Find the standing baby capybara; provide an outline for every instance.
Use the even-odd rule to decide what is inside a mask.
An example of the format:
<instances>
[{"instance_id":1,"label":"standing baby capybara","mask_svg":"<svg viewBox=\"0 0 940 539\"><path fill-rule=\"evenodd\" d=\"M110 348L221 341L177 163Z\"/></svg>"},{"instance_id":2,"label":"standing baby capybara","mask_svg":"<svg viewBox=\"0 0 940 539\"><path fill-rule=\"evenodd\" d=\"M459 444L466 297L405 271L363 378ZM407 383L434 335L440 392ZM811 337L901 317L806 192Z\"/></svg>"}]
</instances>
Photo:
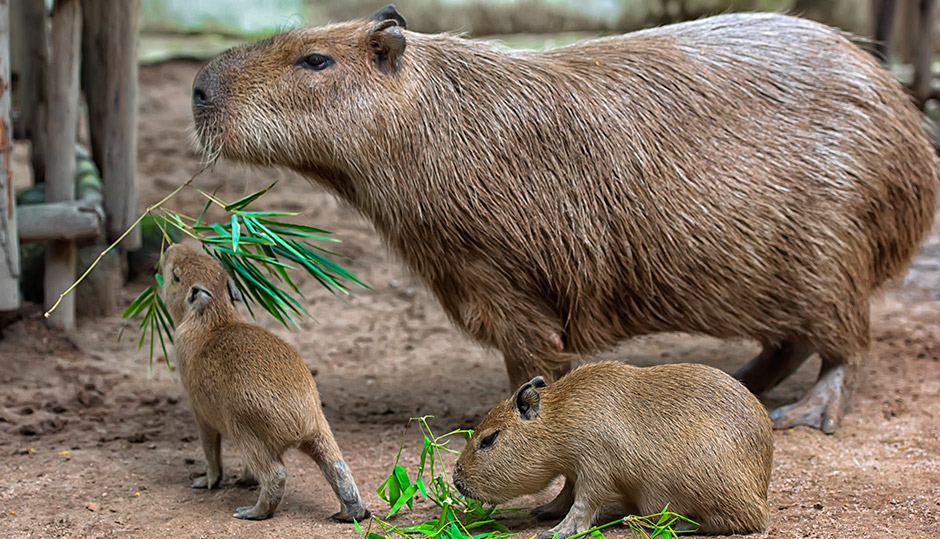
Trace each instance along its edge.
<instances>
[{"instance_id":1,"label":"standing baby capybara","mask_svg":"<svg viewBox=\"0 0 940 539\"><path fill-rule=\"evenodd\" d=\"M555 378L568 370L572 355L594 353L635 335L674 331L759 340L764 351L736 374L756 394L777 385L815 352L823 359L818 381L802 400L772 413L776 427L806 424L833 433L850 398L870 342L870 296L884 281L902 274L933 219L938 165L917 110L892 76L842 34L816 22L775 14L730 14L542 51L514 51L448 34L426 35L405 30L405 20L389 5L370 19L295 30L223 53L200 71L193 86L193 109L198 137L208 156L290 167L323 185L366 216L407 265L422 278L455 323L480 342L501 350L514 388L537 374Z\"/></svg>"},{"instance_id":2,"label":"standing baby capybara","mask_svg":"<svg viewBox=\"0 0 940 539\"><path fill-rule=\"evenodd\" d=\"M238 297L237 289L219 263L208 255L185 245L173 245L162 254L160 265L163 282L159 292L175 324L174 346L183 384L189 399L208 466L207 473L194 481L193 488L217 488L222 477L221 436L231 438L240 450L247 468L240 482L259 482L261 489L256 505L237 508L234 517L245 519L266 519L273 515L284 493L286 477L282 456L288 449L297 447L316 461L340 502L340 512L332 516L341 521L362 520L370 516L324 416L315 382L300 356L291 346L267 330L245 322L234 303Z\"/></svg>"},{"instance_id":3,"label":"standing baby capybara","mask_svg":"<svg viewBox=\"0 0 940 539\"><path fill-rule=\"evenodd\" d=\"M753 533L766 529L768 518L767 491L771 472L774 441L771 423L763 406L744 386L722 371L702 364L676 364L639 368L612 361L581 366L548 387L540 376L521 386L514 395L491 410L476 429L454 468L454 484L467 496L488 503L502 503L521 495L538 493L559 475L565 477L565 486L553 501L532 511L540 519L565 518L538 539L565 538L589 529L601 507L618 501L627 514L649 515L667 508L695 521L703 534Z\"/></svg>"}]
</instances>

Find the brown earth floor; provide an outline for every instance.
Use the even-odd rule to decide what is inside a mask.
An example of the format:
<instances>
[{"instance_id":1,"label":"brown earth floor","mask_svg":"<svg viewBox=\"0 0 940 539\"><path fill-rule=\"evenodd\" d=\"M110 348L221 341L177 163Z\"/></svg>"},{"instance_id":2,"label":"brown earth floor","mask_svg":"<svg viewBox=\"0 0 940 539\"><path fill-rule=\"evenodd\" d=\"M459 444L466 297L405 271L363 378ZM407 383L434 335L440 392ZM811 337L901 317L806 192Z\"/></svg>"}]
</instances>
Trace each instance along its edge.
<instances>
[{"instance_id":1,"label":"brown earth floor","mask_svg":"<svg viewBox=\"0 0 940 539\"><path fill-rule=\"evenodd\" d=\"M65 337L46 330L36 307L25 319L8 327L0 344L0 537L223 537L355 537L352 527L327 520L338 506L314 463L296 452L287 457L289 477L285 499L273 520L247 523L230 517L235 507L253 502L258 492L230 485L240 468L238 456L225 445L226 485L214 492L190 490L188 481L203 470L201 450L178 380L162 363L149 368L145 353L136 351L133 331L119 343L120 316L80 322L77 330ZM440 434L453 427L473 425L491 405L507 395L507 381L500 357L475 345L453 328L434 300L383 248L370 225L329 196L299 178L275 171L220 165L200 177L196 183L230 201L279 179L283 180L260 201L262 207L303 212L302 222L328 228L344 241L337 249L374 288L354 291L348 298L335 298L311 282L303 282L316 320L304 320L300 330L288 331L269 318L259 320L298 348L316 375L326 413L369 506L381 512L386 509L374 491L390 470L407 420L415 415L434 414L432 425ZM769 532L754 537L938 537L940 523L940 302L910 286L891 288L873 303L874 341L864 380L841 430L831 437L805 428L776 433L776 452L769 496L772 512ZM199 169L199 159L189 143L189 90L197 65L179 62L141 69L140 164L141 203L153 203ZM617 352L639 365L694 360L732 371L756 352L756 346L682 335L667 335L633 341ZM809 364L765 399L770 407L795 399L812 383L815 364ZM187 191L169 205L177 211L196 213L202 204L198 195ZM432 517L430 503L421 503L394 522L411 523ZM523 517L507 523L524 538L544 528ZM419 447L412 430L404 462L414 466ZM123 307L147 284L130 283L121 293ZM551 497L551 491L510 504L528 508ZM23 147L17 148L17 163L22 171ZM622 528L607 537L629 537Z\"/></svg>"}]
</instances>

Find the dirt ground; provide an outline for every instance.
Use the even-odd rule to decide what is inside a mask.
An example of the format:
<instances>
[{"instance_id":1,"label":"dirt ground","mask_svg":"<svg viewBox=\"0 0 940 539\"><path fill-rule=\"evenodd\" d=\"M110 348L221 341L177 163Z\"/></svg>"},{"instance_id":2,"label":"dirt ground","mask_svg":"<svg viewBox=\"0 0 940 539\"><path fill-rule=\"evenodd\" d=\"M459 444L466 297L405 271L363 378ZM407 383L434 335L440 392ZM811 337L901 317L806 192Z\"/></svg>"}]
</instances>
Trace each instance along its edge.
<instances>
[{"instance_id":1,"label":"dirt ground","mask_svg":"<svg viewBox=\"0 0 940 539\"><path fill-rule=\"evenodd\" d=\"M200 446L178 378L159 362L150 370L145 352L137 352L133 330L119 343L120 316L82 321L70 336L47 331L36 307L4 331L0 353L0 537L355 537L354 528L327 520L338 506L315 464L299 453L289 453L287 493L275 517L265 522L245 522L230 517L236 506L252 503L258 493L231 484L241 467L237 454L224 444L225 481L223 489L210 492L189 489L189 481L204 470ZM196 183L230 201L277 180L281 182L260 201L262 207L303 212L302 222L327 228L344 241L338 248L350 266L373 286L344 298L333 297L310 281L303 282L315 320L303 320L300 330L287 331L267 316L258 320L298 348L316 376L327 416L368 504L382 515L387 509L374 491L390 470L408 417L432 413L436 432L473 425L492 404L507 396L507 380L500 356L477 346L454 329L429 293L383 248L371 225L306 181L285 173L223 164L202 175ZM769 496L773 517L765 537L937 537L940 524L940 308L935 295L910 285L892 287L873 303L873 348L852 410L837 434L829 436L804 428L776 433L776 452ZM141 204L150 204L190 177L200 166L190 143L189 89L198 65L177 62L142 68L139 159ZM639 365L692 360L732 370L754 355L756 346L683 335L664 335L632 341L614 354ZM765 399L769 407L794 400L812 383L817 364L809 364ZM169 206L194 215L203 204L197 194L186 191ZM425 501L394 520L405 525L432 517L432 507ZM524 538L544 528L527 518L506 522ZM420 445L412 428L405 451L405 465L415 465ZM515 500L511 505L529 507L549 499L555 492ZM126 305L147 283L137 281L121 291ZM917 266L927 282L939 265L927 259ZM607 534L611 538L630 536L622 529ZM17 147L17 163L22 171L24 151Z\"/></svg>"}]
</instances>

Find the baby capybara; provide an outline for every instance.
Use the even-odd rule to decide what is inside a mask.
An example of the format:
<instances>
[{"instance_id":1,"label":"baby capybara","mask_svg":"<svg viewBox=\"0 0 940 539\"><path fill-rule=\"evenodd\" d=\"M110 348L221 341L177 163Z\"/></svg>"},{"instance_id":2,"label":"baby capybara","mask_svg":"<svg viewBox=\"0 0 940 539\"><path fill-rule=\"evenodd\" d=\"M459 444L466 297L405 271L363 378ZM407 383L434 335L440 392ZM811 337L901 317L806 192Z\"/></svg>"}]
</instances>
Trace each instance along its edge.
<instances>
[{"instance_id":1,"label":"baby capybara","mask_svg":"<svg viewBox=\"0 0 940 539\"><path fill-rule=\"evenodd\" d=\"M582 366L548 387L539 376L519 388L514 395L491 410L476 429L455 466L454 483L464 495L489 503L502 503L523 494L536 494L561 475L567 480L555 500L532 511L540 519L565 518L538 539L567 538L591 527L599 509L610 501L619 501L627 514L653 515L665 507L698 523L701 533L718 534L747 533L765 530L768 518L767 494L774 444L771 422L762 404L741 384L719 369L697 364L675 364L638 368L613 361Z\"/></svg>"},{"instance_id":2,"label":"baby capybara","mask_svg":"<svg viewBox=\"0 0 940 539\"><path fill-rule=\"evenodd\" d=\"M449 34L426 35L405 30L405 20L390 5L369 19L294 30L222 53L199 72L192 89L197 135L208 156L292 168L328 188L367 217L397 254L427 285L456 324L480 342L501 350L514 388L537 374L555 378L568 370L573 354L591 354L638 334L679 331L760 341L764 351L736 374L749 389L759 394L783 380L815 352L823 358L818 380L802 400L772 413L776 427L806 424L833 433L850 398L870 343L870 296L884 281L902 274L932 222L937 185L937 161L918 112L892 75L839 31L808 20L776 14L729 14L541 51L515 51Z\"/></svg>"},{"instance_id":3,"label":"baby capybara","mask_svg":"<svg viewBox=\"0 0 940 539\"><path fill-rule=\"evenodd\" d=\"M237 289L219 263L208 255L185 245L169 246L162 256L160 265L163 282L159 292L175 324L174 346L184 388L189 398L208 467L207 473L194 481L193 488L216 488L222 479L221 440L223 436L233 439L247 465L241 483L257 480L261 487L257 504L238 508L233 516L244 519L266 519L273 515L284 493L286 472L281 456L289 449L297 447L316 461L340 502L340 512L332 516L341 521L363 520L371 515L361 499L355 481L335 441L323 413L314 379L298 353L288 344L267 330L246 322L236 307Z\"/></svg>"}]
</instances>

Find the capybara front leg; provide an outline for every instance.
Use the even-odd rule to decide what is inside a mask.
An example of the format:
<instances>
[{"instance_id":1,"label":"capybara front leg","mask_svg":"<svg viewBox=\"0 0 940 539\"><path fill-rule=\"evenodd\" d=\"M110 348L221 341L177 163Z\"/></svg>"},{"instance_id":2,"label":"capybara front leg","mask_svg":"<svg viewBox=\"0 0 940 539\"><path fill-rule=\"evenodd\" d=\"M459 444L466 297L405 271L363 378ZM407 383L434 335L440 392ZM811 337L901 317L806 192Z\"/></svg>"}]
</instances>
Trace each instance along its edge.
<instances>
[{"instance_id":1,"label":"capybara front leg","mask_svg":"<svg viewBox=\"0 0 940 539\"><path fill-rule=\"evenodd\" d=\"M300 449L316 461L321 470L340 502L340 511L331 517L342 522L362 521L370 517L371 512L362 501L355 481L331 433L327 431L305 441L300 445Z\"/></svg>"},{"instance_id":2,"label":"capybara front leg","mask_svg":"<svg viewBox=\"0 0 940 539\"><path fill-rule=\"evenodd\" d=\"M192 488L203 489L213 489L218 487L222 477L221 444L221 436L219 432L203 421L200 417L196 416L196 423L199 436L206 460L207 464L207 473L196 478L191 485Z\"/></svg>"},{"instance_id":3,"label":"capybara front leg","mask_svg":"<svg viewBox=\"0 0 940 539\"><path fill-rule=\"evenodd\" d=\"M761 353L739 369L734 375L740 381L755 395L759 395L771 389L793 373L814 353L814 349L807 341L800 339L773 345L765 344Z\"/></svg>"},{"instance_id":4,"label":"capybara front leg","mask_svg":"<svg viewBox=\"0 0 940 539\"><path fill-rule=\"evenodd\" d=\"M807 394L798 402L778 408L770 414L775 429L784 429L804 425L819 429L828 434L832 434L836 431L847 408L856 384L859 368L860 356L851 361L844 363L828 362L824 359L819 378Z\"/></svg>"},{"instance_id":5,"label":"capybara front leg","mask_svg":"<svg viewBox=\"0 0 940 539\"><path fill-rule=\"evenodd\" d=\"M562 517L568 513L572 506L574 501L574 481L566 478L563 488L555 498L549 503L533 508L529 513L539 521L552 520Z\"/></svg>"},{"instance_id":6,"label":"capybara front leg","mask_svg":"<svg viewBox=\"0 0 940 539\"><path fill-rule=\"evenodd\" d=\"M574 486L573 501L570 509L564 519L557 525L549 530L538 535L535 539L564 539L589 529L599 508L597 501L600 497L588 493L579 488L583 481Z\"/></svg>"}]
</instances>

